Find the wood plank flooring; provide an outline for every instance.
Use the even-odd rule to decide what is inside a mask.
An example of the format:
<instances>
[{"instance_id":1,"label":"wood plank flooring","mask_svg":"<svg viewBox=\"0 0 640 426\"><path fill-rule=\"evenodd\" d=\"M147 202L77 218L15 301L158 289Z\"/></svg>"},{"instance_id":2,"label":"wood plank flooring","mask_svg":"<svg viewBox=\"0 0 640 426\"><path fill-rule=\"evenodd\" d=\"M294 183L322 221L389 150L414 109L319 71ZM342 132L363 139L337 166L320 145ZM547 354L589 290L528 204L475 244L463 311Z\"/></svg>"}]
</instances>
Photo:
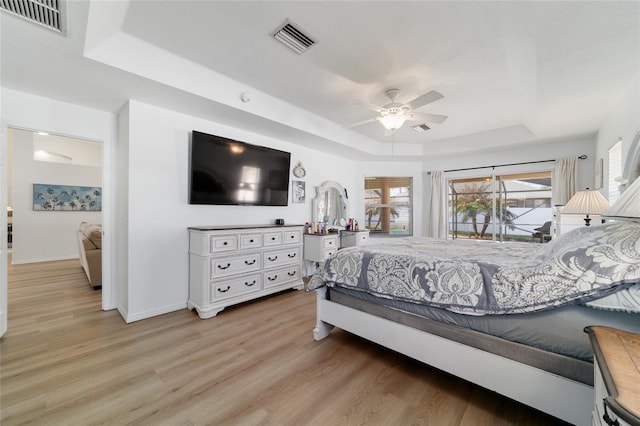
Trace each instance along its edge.
<instances>
[{"instance_id":1,"label":"wood plank flooring","mask_svg":"<svg viewBox=\"0 0 640 426\"><path fill-rule=\"evenodd\" d=\"M337 329L319 343L311 338L315 319L315 295L294 290L227 309L212 319L201 320L192 312L184 310L126 325L116 311L100 311L101 292L91 289L77 260L9 266L9 330L0 341L0 422L3 426L25 424L60 425L108 424L113 425L505 425L565 425L561 421Z\"/></svg>"}]
</instances>

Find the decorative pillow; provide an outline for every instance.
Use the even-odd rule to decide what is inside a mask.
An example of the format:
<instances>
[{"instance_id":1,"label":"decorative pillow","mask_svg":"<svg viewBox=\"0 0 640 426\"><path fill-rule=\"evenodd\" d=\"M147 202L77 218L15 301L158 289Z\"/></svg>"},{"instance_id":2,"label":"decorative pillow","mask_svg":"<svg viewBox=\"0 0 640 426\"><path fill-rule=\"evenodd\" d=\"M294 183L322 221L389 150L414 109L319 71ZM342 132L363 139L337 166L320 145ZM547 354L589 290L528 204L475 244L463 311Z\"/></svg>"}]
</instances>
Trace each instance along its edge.
<instances>
[{"instance_id":1,"label":"decorative pillow","mask_svg":"<svg viewBox=\"0 0 640 426\"><path fill-rule=\"evenodd\" d=\"M94 244L97 249L101 249L103 247L101 246L102 234L101 225L96 225L94 224L89 227L85 234L90 241Z\"/></svg>"}]
</instances>

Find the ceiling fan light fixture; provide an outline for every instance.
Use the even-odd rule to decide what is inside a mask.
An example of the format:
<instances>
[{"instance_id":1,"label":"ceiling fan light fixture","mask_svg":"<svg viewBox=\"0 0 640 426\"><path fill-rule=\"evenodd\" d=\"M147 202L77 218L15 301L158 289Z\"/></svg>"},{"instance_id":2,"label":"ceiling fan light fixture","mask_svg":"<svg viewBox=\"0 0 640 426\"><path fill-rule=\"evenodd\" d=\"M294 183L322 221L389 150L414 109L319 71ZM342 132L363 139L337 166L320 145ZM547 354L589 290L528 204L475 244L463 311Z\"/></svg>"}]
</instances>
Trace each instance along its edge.
<instances>
[{"instance_id":1,"label":"ceiling fan light fixture","mask_svg":"<svg viewBox=\"0 0 640 426\"><path fill-rule=\"evenodd\" d=\"M394 130L399 129L403 125L406 120L411 118L413 116L409 112L408 108L401 106L386 106L388 107L385 111L381 111L381 115L377 120L388 130Z\"/></svg>"},{"instance_id":2,"label":"ceiling fan light fixture","mask_svg":"<svg viewBox=\"0 0 640 426\"><path fill-rule=\"evenodd\" d=\"M386 129L391 130L395 130L399 128L403 125L407 118L404 114L385 115L377 119Z\"/></svg>"}]
</instances>

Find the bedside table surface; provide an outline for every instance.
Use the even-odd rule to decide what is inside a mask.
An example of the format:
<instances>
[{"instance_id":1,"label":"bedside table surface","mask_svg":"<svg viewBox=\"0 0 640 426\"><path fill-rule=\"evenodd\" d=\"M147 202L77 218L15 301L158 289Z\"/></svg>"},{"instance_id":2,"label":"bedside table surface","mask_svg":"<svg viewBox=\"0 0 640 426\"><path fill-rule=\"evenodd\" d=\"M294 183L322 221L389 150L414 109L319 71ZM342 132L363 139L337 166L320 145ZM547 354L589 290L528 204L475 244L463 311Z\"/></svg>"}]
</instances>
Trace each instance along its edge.
<instances>
[{"instance_id":1,"label":"bedside table surface","mask_svg":"<svg viewBox=\"0 0 640 426\"><path fill-rule=\"evenodd\" d=\"M590 337L594 348L594 354L601 368L607 389L613 401L608 401L615 412L615 405L618 405L629 414L635 417L634 421L640 421L640 334L637 334L602 326L593 326L585 328ZM616 413L622 417L622 413Z\"/></svg>"}]
</instances>

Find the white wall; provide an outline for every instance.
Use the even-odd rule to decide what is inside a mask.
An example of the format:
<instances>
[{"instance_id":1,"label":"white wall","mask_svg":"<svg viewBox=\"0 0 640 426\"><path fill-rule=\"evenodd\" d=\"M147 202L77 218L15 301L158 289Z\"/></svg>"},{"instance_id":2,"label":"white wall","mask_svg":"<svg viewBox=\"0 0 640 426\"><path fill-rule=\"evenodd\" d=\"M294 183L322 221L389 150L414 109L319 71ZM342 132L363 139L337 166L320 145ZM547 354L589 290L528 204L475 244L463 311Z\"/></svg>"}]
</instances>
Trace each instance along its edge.
<instances>
[{"instance_id":1,"label":"white wall","mask_svg":"<svg viewBox=\"0 0 640 426\"><path fill-rule=\"evenodd\" d=\"M126 194L118 193L118 202L122 206L117 215L125 214L128 227L128 250L126 272L128 285L126 306L120 306L121 312L128 322L184 308L188 297L188 226L273 224L276 218L282 218L289 224L301 224L311 220L311 200L315 195L315 187L328 180L337 181L350 192L350 199L363 199L356 189L361 185L353 161L223 125L130 100L127 113L121 113L120 124L129 128L119 142L123 144L128 140L128 153L120 152L118 158L128 157L128 184ZM189 134L193 130L219 135L290 152L292 166L301 161L307 169L306 178L307 198L305 204L291 204L287 207L188 205L188 162Z\"/></svg>"},{"instance_id":2,"label":"white wall","mask_svg":"<svg viewBox=\"0 0 640 426\"><path fill-rule=\"evenodd\" d=\"M55 134L102 142L103 148L103 213L103 274L102 305L103 309L111 309L115 307L114 299L111 286L111 259L109 255L111 248L111 214L110 210L111 202L111 177L112 159L111 155L116 133L116 118L113 114L9 89L3 87L0 92L1 102L3 137L1 142L4 150L7 144L7 127L45 131L51 134ZM0 190L6 192L6 187ZM7 271L2 271L5 276Z\"/></svg>"},{"instance_id":3,"label":"white wall","mask_svg":"<svg viewBox=\"0 0 640 426\"><path fill-rule=\"evenodd\" d=\"M13 230L12 263L16 264L78 258L79 254L75 232L81 221L101 223L102 219L101 212L77 211L33 211L33 183L101 187L102 175L101 167L34 161L34 132L15 129L8 132L13 148L13 177L11 181L13 188Z\"/></svg>"},{"instance_id":4,"label":"white wall","mask_svg":"<svg viewBox=\"0 0 640 426\"><path fill-rule=\"evenodd\" d=\"M447 157L436 157L425 160L423 169L428 171L457 169L526 162L552 160L563 157L573 156L577 157L584 154L589 157L585 160L579 160L578 165L578 189L593 188L594 183L595 145L595 137L585 136L585 137L545 142L540 142L530 145L497 151L478 153L467 155L458 155ZM537 170L554 170L554 162L496 168L496 173L506 173ZM473 177L491 174L491 168L484 169L450 173L449 176L466 176Z\"/></svg>"}]
</instances>

